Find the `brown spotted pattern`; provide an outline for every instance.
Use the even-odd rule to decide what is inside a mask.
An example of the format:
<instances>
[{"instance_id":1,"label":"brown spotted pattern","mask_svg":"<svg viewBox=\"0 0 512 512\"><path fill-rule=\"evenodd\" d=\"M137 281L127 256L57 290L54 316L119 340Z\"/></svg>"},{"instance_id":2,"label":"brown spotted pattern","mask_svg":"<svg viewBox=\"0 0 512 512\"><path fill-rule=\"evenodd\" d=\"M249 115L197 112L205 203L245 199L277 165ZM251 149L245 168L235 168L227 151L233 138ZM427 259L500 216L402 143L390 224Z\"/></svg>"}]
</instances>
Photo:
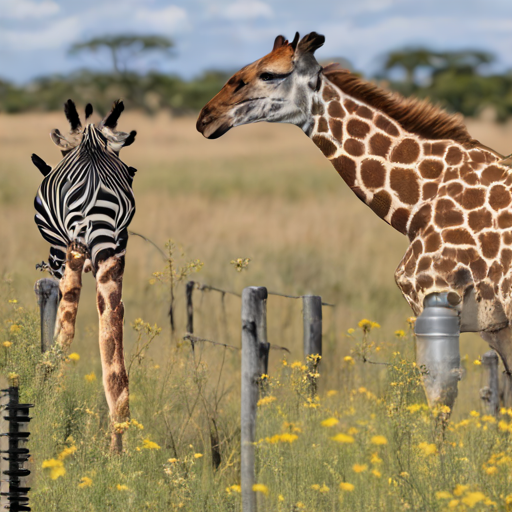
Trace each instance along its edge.
<instances>
[{"instance_id":1,"label":"brown spotted pattern","mask_svg":"<svg viewBox=\"0 0 512 512\"><path fill-rule=\"evenodd\" d=\"M499 164L500 156L491 150L477 145L467 146L453 140L426 140L416 134L407 132L395 120L361 101L350 97L325 77L314 101L323 103L322 114L314 115L315 122L311 137L349 186L375 213L400 232L409 236L411 243L395 274L398 285L416 314L422 312L423 298L431 292L453 290L462 296L473 286L476 292L476 300L502 305L508 318L512 320L512 307L509 300L512 288L512 175L507 167Z\"/></svg>"}]
</instances>

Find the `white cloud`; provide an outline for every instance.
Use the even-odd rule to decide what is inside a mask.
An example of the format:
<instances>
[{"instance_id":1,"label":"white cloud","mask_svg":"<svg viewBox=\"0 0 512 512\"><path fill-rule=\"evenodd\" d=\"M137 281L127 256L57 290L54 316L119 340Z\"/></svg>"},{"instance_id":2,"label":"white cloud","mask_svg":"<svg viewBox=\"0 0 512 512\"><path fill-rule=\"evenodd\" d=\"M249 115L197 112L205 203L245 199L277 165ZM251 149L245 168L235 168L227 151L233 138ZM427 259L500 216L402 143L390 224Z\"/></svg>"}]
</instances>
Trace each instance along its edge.
<instances>
[{"instance_id":1,"label":"white cloud","mask_svg":"<svg viewBox=\"0 0 512 512\"><path fill-rule=\"evenodd\" d=\"M45 0L41 1L31 0L0 0L0 13L3 18L8 19L13 19L22 20L31 18L35 18L37 19L51 16L57 13L60 9L58 4L52 0Z\"/></svg>"},{"instance_id":2,"label":"white cloud","mask_svg":"<svg viewBox=\"0 0 512 512\"><path fill-rule=\"evenodd\" d=\"M239 0L225 8L223 15L226 18L233 21L246 21L261 18L269 19L273 17L273 11L271 7L265 3L258 0Z\"/></svg>"},{"instance_id":3,"label":"white cloud","mask_svg":"<svg viewBox=\"0 0 512 512\"><path fill-rule=\"evenodd\" d=\"M148 26L148 28L165 32L182 32L189 29L190 25L187 13L184 9L177 6L172 5L165 8L155 10L145 9L141 9L135 12L135 20Z\"/></svg>"},{"instance_id":4,"label":"white cloud","mask_svg":"<svg viewBox=\"0 0 512 512\"><path fill-rule=\"evenodd\" d=\"M71 43L75 41L79 32L80 24L77 17L68 17L46 25L42 29L20 30L4 30L0 31L0 45L4 48L11 48L17 51L26 51L46 49L55 49Z\"/></svg>"}]
</instances>

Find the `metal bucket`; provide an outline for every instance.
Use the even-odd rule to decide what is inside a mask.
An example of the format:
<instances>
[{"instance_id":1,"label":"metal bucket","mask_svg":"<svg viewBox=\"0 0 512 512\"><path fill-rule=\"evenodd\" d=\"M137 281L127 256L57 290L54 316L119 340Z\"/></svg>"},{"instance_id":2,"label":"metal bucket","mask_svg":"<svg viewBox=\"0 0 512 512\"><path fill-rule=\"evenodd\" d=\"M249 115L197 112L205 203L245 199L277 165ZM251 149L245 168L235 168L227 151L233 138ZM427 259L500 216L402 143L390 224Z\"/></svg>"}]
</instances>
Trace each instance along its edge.
<instances>
[{"instance_id":1,"label":"metal bucket","mask_svg":"<svg viewBox=\"0 0 512 512\"><path fill-rule=\"evenodd\" d=\"M415 326L416 340L416 361L418 365L426 370L423 381L429 406L434 407L438 405L445 405L452 409L458 393L458 382L460 378L460 353L459 348L460 326L460 319L459 312L455 307L452 293L448 292L430 294L425 299L423 312L417 319Z\"/></svg>"}]
</instances>

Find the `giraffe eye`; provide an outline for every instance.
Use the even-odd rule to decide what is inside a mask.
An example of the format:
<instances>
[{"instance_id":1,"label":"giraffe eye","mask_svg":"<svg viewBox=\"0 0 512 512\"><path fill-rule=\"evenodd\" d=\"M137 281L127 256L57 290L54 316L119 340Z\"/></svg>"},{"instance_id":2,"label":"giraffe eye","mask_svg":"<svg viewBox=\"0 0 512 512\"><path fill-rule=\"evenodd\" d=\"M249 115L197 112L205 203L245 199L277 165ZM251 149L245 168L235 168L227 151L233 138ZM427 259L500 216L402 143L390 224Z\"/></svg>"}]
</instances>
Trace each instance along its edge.
<instances>
[{"instance_id":1,"label":"giraffe eye","mask_svg":"<svg viewBox=\"0 0 512 512\"><path fill-rule=\"evenodd\" d=\"M272 74L267 72L265 72L261 74L259 78L263 81L267 81L271 80L276 77Z\"/></svg>"},{"instance_id":2,"label":"giraffe eye","mask_svg":"<svg viewBox=\"0 0 512 512\"><path fill-rule=\"evenodd\" d=\"M240 80L237 86L234 91L235 93L237 92L245 86L248 85L242 80Z\"/></svg>"}]
</instances>

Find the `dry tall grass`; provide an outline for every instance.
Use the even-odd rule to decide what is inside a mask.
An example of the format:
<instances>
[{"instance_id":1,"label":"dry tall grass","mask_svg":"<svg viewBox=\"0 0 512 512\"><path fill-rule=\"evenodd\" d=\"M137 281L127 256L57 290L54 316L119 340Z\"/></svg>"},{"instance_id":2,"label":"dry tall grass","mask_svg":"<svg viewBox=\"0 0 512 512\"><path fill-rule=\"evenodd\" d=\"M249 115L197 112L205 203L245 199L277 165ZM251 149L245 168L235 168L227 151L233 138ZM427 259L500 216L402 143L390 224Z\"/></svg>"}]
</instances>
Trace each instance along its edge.
<instances>
[{"instance_id":1,"label":"dry tall grass","mask_svg":"<svg viewBox=\"0 0 512 512\"><path fill-rule=\"evenodd\" d=\"M379 219L351 193L328 162L317 149L295 126L261 124L235 129L219 140L207 141L195 131L195 119L172 119L165 115L149 118L137 113L126 113L121 120L121 129L137 129L138 135L135 145L122 151L123 160L138 169L135 181L137 212L131 228L161 245L170 238L182 244L189 257L201 259L205 265L197 280L237 291L248 285L265 285L271 290L292 294L315 293L338 306L334 312L325 310L327 341L339 356L352 349L349 339L342 335L362 317L369 317L381 323L383 335L403 326L410 311L394 283L393 273L407 246L407 240ZM68 130L63 114L0 115L0 237L0 272L10 280L18 298L28 305L34 304L33 282L41 276L33 266L47 257L48 247L39 234L33 221L33 198L42 177L29 160L33 151L54 166L61 155L47 136L53 127ZM159 252L140 238L132 237L129 244L124 294L127 322L139 317L167 328L168 290L162 286L149 284L151 273L164 267ZM228 332L224 331L219 297L212 292L203 298L196 291L196 331L199 335L239 345L239 300L235 297L226 297ZM269 338L271 342L288 346L296 359L300 357L302 331L299 302L273 297L269 300ZM98 361L96 318L92 277L85 278L74 349L89 359L92 368ZM500 126L487 122L470 121L468 126L473 135L497 150L507 153L512 133L512 125ZM488 348L477 336L464 335L461 352L474 358ZM229 262L235 257L251 257L248 271L237 273ZM178 332L184 332L183 289L179 289ZM475 385L462 381L461 396L475 401ZM332 360L332 374L336 373L337 361ZM128 331L128 349L134 336ZM161 339L169 340L168 330Z\"/></svg>"}]
</instances>

